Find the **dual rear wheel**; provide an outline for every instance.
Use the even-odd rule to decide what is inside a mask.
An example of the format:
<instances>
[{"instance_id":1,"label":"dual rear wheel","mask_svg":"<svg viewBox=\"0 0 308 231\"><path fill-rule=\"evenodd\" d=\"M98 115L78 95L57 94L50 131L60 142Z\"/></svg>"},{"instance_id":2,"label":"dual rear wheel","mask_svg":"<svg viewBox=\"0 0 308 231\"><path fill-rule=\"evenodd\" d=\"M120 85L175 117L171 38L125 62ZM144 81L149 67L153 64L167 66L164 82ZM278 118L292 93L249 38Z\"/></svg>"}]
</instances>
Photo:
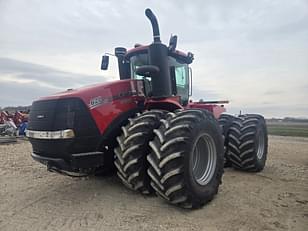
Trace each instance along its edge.
<instances>
[{"instance_id":1,"label":"dual rear wheel","mask_svg":"<svg viewBox=\"0 0 308 231\"><path fill-rule=\"evenodd\" d=\"M226 114L222 114L219 119L219 122L223 130L223 134L225 138L224 142L225 148L225 166L231 166L238 170L252 172L258 172L263 170L267 158L268 142L268 138L267 129L264 117L260 115L256 114L247 114L241 115L237 117L230 115Z\"/></svg>"}]
</instances>

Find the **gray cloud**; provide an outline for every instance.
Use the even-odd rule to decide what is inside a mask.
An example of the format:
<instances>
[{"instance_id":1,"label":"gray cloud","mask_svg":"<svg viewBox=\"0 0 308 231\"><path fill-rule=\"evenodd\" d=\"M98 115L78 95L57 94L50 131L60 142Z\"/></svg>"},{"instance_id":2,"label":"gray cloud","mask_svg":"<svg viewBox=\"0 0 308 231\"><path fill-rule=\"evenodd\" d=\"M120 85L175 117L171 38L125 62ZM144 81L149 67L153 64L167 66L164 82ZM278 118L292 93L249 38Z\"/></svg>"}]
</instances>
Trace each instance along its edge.
<instances>
[{"instance_id":1,"label":"gray cloud","mask_svg":"<svg viewBox=\"0 0 308 231\"><path fill-rule=\"evenodd\" d=\"M1 91L0 92L0 107L11 106L11 105L18 106L26 106L31 105L32 101L42 96L54 93L55 91L56 90L45 87L40 87L36 84L32 83L22 83L24 84L9 82L0 82Z\"/></svg>"},{"instance_id":2,"label":"gray cloud","mask_svg":"<svg viewBox=\"0 0 308 231\"><path fill-rule=\"evenodd\" d=\"M77 74L59 70L42 65L35 64L7 58L0 58L0 75L8 74L9 76L13 77L17 80L29 80L35 82L44 83L51 86L55 88L72 87L78 87L87 84L101 82L107 80L101 76L94 76Z\"/></svg>"},{"instance_id":3,"label":"gray cloud","mask_svg":"<svg viewBox=\"0 0 308 231\"><path fill-rule=\"evenodd\" d=\"M2 31L0 42L6 46L1 47L5 52L17 48L21 51L39 53L58 53L60 49L67 53L75 51L79 52L115 46L120 42L124 45L130 45L134 42L150 42L150 27L143 14L145 8L151 6L158 13L164 39L168 39L170 33L179 33L181 41L197 43L209 40L239 39L260 40L269 39L274 40L294 37L295 33L302 33L307 36L308 30L305 26L307 22L307 4L304 0L295 2L283 1L276 2L243 0L237 1L194 1L194 3L183 1L172 2L126 1L119 3L112 1L94 1L90 3L82 1L63 1L57 0L52 2L26 1L1 1L2 13L0 24ZM32 50L33 46L37 49Z\"/></svg>"},{"instance_id":4,"label":"gray cloud","mask_svg":"<svg viewBox=\"0 0 308 231\"><path fill-rule=\"evenodd\" d=\"M0 58L0 85L1 89L0 94L0 106L17 105L29 105L36 98L50 94L70 88L75 88L87 85L106 81L105 77L76 74L59 70L41 65L5 58Z\"/></svg>"},{"instance_id":5,"label":"gray cloud","mask_svg":"<svg viewBox=\"0 0 308 231\"><path fill-rule=\"evenodd\" d=\"M263 93L266 95L270 95L268 96L273 95L280 95L284 93L284 92L280 90L274 90L276 89L272 90L268 90Z\"/></svg>"},{"instance_id":6,"label":"gray cloud","mask_svg":"<svg viewBox=\"0 0 308 231\"><path fill-rule=\"evenodd\" d=\"M136 42L145 44L151 42L151 27L144 15L144 9L149 6L158 15L163 41L167 42L171 32L179 35L179 49L192 51L196 58L192 66L194 70L194 98L215 99L227 99L231 101L230 108L249 108L269 116L276 115L288 116L291 111L294 115L303 116L308 115L302 108L308 107L306 100L308 96L307 88L308 64L308 4L306 0L288 1L245 0L231 1L224 0L214 1L207 0L187 1L139 1L127 0L119 2L110 0L76 1L72 0L38 1L33 0L23 1L0 1L0 55L11 60L0 60L0 80L2 84L11 77L11 82L16 79L26 81L31 80L33 84L40 84L40 88L53 89L72 87L110 80L109 76L118 74L113 70L104 73L107 78L101 77L98 68L100 55L106 51L112 51L115 46L131 47ZM25 61L26 65L13 63L11 59ZM25 94L32 94L32 90ZM299 106L296 102L302 102ZM116 65L110 66L115 69Z\"/></svg>"}]
</instances>

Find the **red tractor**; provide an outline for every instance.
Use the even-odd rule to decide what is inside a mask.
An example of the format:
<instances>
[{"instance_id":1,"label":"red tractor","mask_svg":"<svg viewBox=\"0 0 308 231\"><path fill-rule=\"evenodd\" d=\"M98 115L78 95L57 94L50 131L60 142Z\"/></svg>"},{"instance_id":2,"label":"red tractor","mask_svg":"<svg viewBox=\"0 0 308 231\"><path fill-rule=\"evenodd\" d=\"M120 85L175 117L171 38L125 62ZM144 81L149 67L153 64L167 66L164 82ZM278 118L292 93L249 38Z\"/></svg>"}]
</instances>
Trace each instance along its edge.
<instances>
[{"instance_id":1,"label":"red tractor","mask_svg":"<svg viewBox=\"0 0 308 231\"><path fill-rule=\"evenodd\" d=\"M154 41L149 45L144 46L138 45L128 51L121 47L115 48L115 55L118 61L120 80L67 91L39 99L32 104L27 133L33 148L32 158L46 165L49 170L64 174L80 176L115 171L124 184L131 189L146 194L155 193L175 205L186 208L197 208L212 200L220 185L225 165L230 165L237 169L254 172L261 171L264 167L267 154L267 131L264 119L261 115L249 114L236 117L224 114L225 108L221 104L227 102L189 102L192 76L189 66L193 60L193 53L184 53L176 50L177 36L172 36L168 46L161 43L157 19L149 8L144 12L152 24ZM102 62L102 69L108 69L109 56L104 55Z\"/></svg>"}]
</instances>

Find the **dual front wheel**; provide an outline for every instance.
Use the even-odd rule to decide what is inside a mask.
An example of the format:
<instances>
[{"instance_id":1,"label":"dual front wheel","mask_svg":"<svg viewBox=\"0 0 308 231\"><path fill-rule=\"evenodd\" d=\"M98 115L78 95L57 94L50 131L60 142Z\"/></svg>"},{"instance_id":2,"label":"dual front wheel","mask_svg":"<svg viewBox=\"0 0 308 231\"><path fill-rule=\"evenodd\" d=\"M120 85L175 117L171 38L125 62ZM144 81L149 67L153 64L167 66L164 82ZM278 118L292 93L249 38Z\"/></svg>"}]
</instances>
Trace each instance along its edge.
<instances>
[{"instance_id":1,"label":"dual front wheel","mask_svg":"<svg viewBox=\"0 0 308 231\"><path fill-rule=\"evenodd\" d=\"M218 123L210 112L199 110L188 110L180 111L175 113L158 110L144 112L129 120L130 121L126 126L122 128L122 135L117 138L118 146L115 150L115 165L118 170L117 174L125 185L132 189L139 191L145 194L155 191L157 195L180 207L191 208L199 207L211 200L218 191L223 172L223 160L224 154L223 141L220 128Z\"/></svg>"},{"instance_id":2,"label":"dual front wheel","mask_svg":"<svg viewBox=\"0 0 308 231\"><path fill-rule=\"evenodd\" d=\"M212 199L217 192L223 173L223 158L224 154L223 141L218 123L210 112L198 110L186 110L176 113L169 113L169 118L162 120L161 126L154 131L156 135L153 141L150 142L151 152L147 158L150 164L150 168L148 170L148 174L151 178L151 185L155 190L157 194L171 203L186 208L196 208L201 206Z\"/></svg>"}]
</instances>

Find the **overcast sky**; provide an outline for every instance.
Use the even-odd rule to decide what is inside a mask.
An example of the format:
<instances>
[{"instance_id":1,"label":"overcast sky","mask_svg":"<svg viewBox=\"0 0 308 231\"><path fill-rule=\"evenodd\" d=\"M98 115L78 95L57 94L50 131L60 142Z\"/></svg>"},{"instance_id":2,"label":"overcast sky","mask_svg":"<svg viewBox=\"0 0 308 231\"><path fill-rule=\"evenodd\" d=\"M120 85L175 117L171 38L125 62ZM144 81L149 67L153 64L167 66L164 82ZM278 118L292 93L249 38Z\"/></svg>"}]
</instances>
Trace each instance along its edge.
<instances>
[{"instance_id":1,"label":"overcast sky","mask_svg":"<svg viewBox=\"0 0 308 231\"><path fill-rule=\"evenodd\" d=\"M193 98L197 100L201 98L208 100L231 100L228 109L231 113L245 112L260 113L267 117L276 116L308 116L308 0L268 0L208 1L204 0L196 1L100 1L56 0L51 1L27 0L0 0L0 107L11 105L28 105L36 98L69 88L74 88L95 83L114 80L118 78L116 62L112 60L109 71L105 72L100 70L101 55L105 52L112 52L115 46L131 47L136 43L149 44L153 38L149 22L144 15L145 8L150 7L158 17L163 41L167 43L171 33L179 35L178 49L196 54L193 65Z\"/></svg>"}]
</instances>

